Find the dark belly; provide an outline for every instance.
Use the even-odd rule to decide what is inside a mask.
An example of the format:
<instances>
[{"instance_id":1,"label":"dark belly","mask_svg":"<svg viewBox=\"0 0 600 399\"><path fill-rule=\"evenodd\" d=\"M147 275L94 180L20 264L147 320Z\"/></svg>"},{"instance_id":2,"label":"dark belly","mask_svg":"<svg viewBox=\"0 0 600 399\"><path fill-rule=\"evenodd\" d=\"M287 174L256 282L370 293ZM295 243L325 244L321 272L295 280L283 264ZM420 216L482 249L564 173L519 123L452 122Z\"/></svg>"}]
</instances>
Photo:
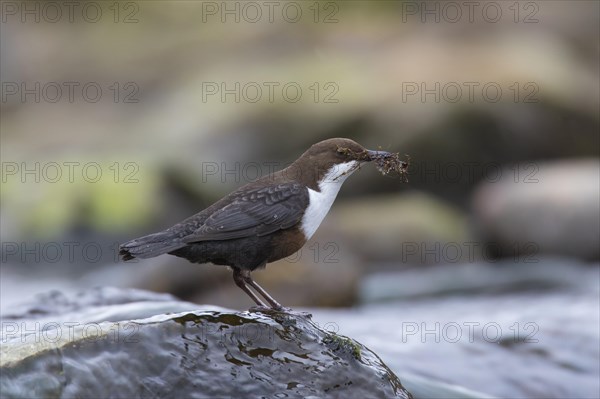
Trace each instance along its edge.
<instances>
[{"instance_id":1,"label":"dark belly","mask_svg":"<svg viewBox=\"0 0 600 399\"><path fill-rule=\"evenodd\" d=\"M168 253L183 258L195 263L212 263L218 265L224 265L242 269L254 270L267 264L291 255L298 251L306 242L304 235L298 229L292 228L261 237L256 236L224 241L207 241L196 243L191 243L184 247Z\"/></svg>"}]
</instances>

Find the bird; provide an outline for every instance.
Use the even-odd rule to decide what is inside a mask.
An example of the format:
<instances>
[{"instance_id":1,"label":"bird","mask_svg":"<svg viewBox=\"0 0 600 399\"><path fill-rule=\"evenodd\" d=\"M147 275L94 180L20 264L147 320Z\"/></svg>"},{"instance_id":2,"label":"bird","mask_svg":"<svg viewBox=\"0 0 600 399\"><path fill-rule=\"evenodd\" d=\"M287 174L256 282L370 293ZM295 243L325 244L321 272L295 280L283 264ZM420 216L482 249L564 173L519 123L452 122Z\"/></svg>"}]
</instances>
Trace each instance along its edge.
<instances>
[{"instance_id":1,"label":"bird","mask_svg":"<svg viewBox=\"0 0 600 399\"><path fill-rule=\"evenodd\" d=\"M300 250L313 235L329 211L344 181L363 164L390 155L386 151L368 150L353 140L346 138L331 138L314 144L295 161L287 167L242 186L203 210L165 230L128 241L119 246L119 255L125 261L136 258L145 259L167 254L186 259L193 263L223 265L232 268L234 283L242 290L261 308L287 310L254 280L250 274L255 270L265 268L267 264L289 256Z\"/></svg>"}]
</instances>

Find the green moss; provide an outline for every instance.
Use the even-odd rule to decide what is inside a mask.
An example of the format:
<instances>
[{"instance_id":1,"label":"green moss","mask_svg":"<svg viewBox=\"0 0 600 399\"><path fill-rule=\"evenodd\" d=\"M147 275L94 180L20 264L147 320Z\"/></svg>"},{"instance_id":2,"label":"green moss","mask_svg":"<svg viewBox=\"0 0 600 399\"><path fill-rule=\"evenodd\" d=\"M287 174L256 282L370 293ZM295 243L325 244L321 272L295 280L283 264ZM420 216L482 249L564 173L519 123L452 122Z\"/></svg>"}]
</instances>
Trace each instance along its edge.
<instances>
[{"instance_id":1,"label":"green moss","mask_svg":"<svg viewBox=\"0 0 600 399\"><path fill-rule=\"evenodd\" d=\"M343 354L351 354L353 358L357 360L361 360L361 348L359 344L350 338L335 334L336 333L328 333L323 339L323 343L335 352L340 352Z\"/></svg>"}]
</instances>

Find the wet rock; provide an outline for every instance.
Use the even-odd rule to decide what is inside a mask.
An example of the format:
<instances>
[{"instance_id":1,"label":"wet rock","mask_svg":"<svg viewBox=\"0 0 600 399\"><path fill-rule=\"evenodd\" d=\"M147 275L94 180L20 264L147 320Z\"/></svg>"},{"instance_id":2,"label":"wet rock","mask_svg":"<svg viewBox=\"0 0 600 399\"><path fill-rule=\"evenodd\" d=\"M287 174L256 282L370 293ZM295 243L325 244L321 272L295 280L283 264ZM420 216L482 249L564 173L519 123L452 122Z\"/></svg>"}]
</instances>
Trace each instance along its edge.
<instances>
[{"instance_id":1,"label":"wet rock","mask_svg":"<svg viewBox=\"0 0 600 399\"><path fill-rule=\"evenodd\" d=\"M177 301L167 295L155 295L132 290L98 289L69 298L56 294L38 298L54 309L38 317L25 308L2 322L2 347L0 387L3 397L187 397L200 398L229 397L334 397L356 398L383 397L411 398L398 379L372 351L353 340L319 328L311 319L310 315L291 312L238 312L202 306L202 310L191 310L198 305ZM147 309L161 307L167 313L169 308L176 312L147 317Z\"/></svg>"},{"instance_id":2,"label":"wet rock","mask_svg":"<svg viewBox=\"0 0 600 399\"><path fill-rule=\"evenodd\" d=\"M480 228L490 239L497 243L502 254L511 256L528 253L533 254L547 253L582 258L588 260L597 260L600 256L598 242L600 242L600 188L598 184L600 177L600 164L596 158L587 160L566 160L555 162L528 164L526 171L523 165L505 171L499 181L482 184L474 195L473 212ZM518 169L521 173L515 174Z\"/></svg>"}]
</instances>

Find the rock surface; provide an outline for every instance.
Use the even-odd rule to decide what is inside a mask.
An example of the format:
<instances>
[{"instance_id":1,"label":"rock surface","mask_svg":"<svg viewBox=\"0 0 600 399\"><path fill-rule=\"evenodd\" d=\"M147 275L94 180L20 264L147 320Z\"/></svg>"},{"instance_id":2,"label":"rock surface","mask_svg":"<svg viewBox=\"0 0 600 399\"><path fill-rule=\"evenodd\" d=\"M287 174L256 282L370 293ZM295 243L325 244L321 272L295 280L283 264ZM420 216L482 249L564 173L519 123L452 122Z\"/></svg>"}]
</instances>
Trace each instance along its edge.
<instances>
[{"instance_id":1,"label":"rock surface","mask_svg":"<svg viewBox=\"0 0 600 399\"><path fill-rule=\"evenodd\" d=\"M319 328L307 314L280 312L237 312L211 307L193 311L198 305L177 301L167 295L156 295L133 290L98 289L69 298L57 293L40 297L37 302L17 308L2 319L2 337L0 389L3 397L180 397L203 398L228 397L278 397L411 398L398 379L373 352L353 340ZM148 317L148 312L178 312Z\"/></svg>"}]
</instances>

